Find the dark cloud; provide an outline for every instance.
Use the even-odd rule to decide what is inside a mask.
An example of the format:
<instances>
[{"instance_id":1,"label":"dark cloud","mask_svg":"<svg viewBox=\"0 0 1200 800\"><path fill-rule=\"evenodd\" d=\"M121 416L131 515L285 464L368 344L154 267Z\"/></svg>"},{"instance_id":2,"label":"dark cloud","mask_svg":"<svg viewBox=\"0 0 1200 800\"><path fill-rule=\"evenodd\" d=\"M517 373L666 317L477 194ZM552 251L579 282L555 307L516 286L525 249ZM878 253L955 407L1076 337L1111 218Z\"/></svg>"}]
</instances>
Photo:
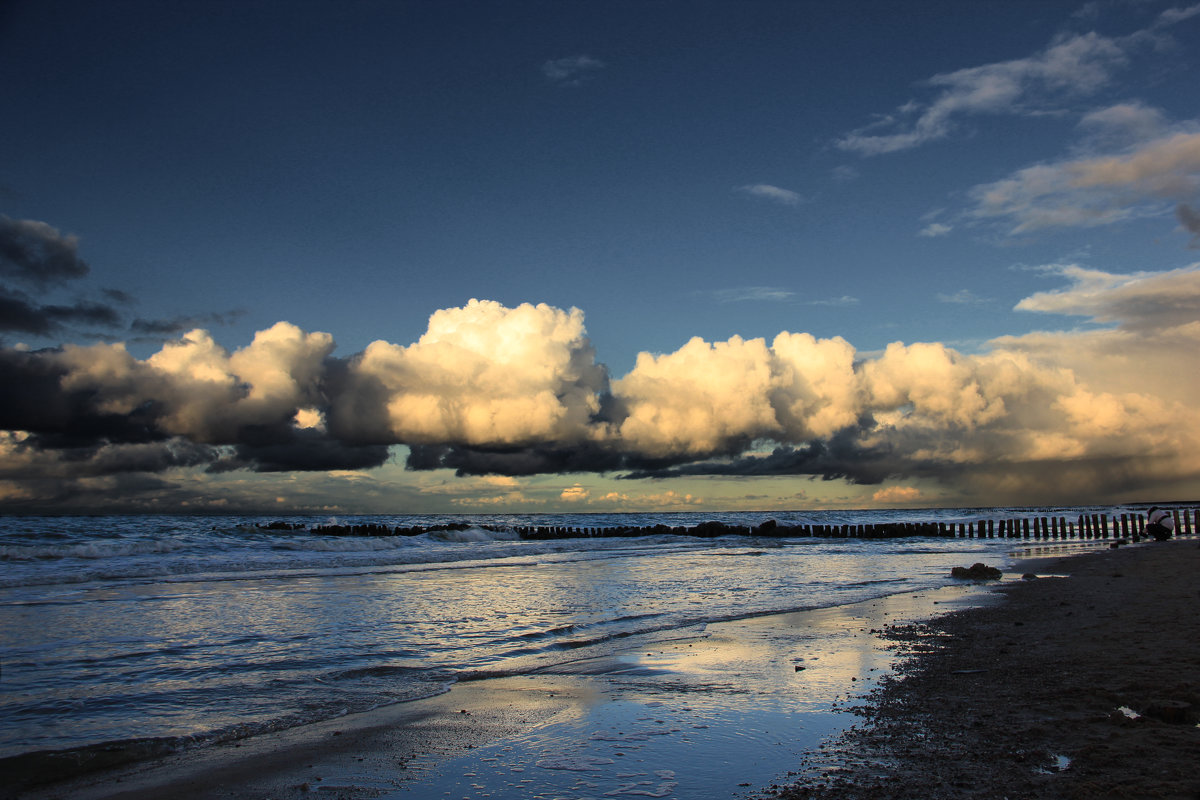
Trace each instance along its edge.
<instances>
[{"instance_id":1,"label":"dark cloud","mask_svg":"<svg viewBox=\"0 0 1200 800\"><path fill-rule=\"evenodd\" d=\"M127 413L104 413L94 407L94 393L86 390L66 391L61 386L66 372L53 357L58 353L53 350L26 352L0 348L0 384L18 390L0 392L0 430L23 431L33 435L29 445L46 450L61 450L93 447L114 442L145 442L169 438L158 426L158 410L152 402L141 403Z\"/></svg>"},{"instance_id":2,"label":"dark cloud","mask_svg":"<svg viewBox=\"0 0 1200 800\"><path fill-rule=\"evenodd\" d=\"M1180 223L1187 231L1193 235L1189 245L1192 248L1200 248L1200 212L1186 204L1179 204L1176 208L1176 215Z\"/></svg>"},{"instance_id":3,"label":"dark cloud","mask_svg":"<svg viewBox=\"0 0 1200 800\"><path fill-rule=\"evenodd\" d=\"M121 325L121 317L112 307L100 303L80 301L70 305L38 305L22 293L10 291L0 287L0 331L8 331L45 336L70 328L82 326L88 327L115 328Z\"/></svg>"},{"instance_id":4,"label":"dark cloud","mask_svg":"<svg viewBox=\"0 0 1200 800\"><path fill-rule=\"evenodd\" d=\"M76 237L64 235L46 223L32 220L14 220L0 214L0 274L41 289L83 277L89 273L89 267L78 255Z\"/></svg>"},{"instance_id":5,"label":"dark cloud","mask_svg":"<svg viewBox=\"0 0 1200 800\"><path fill-rule=\"evenodd\" d=\"M244 315L244 311L239 310L225 313L214 313L195 315L187 315L164 319L149 319L137 318L130 324L130 329L135 335L157 337L174 336L196 328L211 325L227 325Z\"/></svg>"},{"instance_id":6,"label":"dark cloud","mask_svg":"<svg viewBox=\"0 0 1200 800\"><path fill-rule=\"evenodd\" d=\"M775 447L768 455L738 455L734 457L689 462L684 464L634 470L623 477L628 479L665 478L692 476L799 476L816 477L826 480L843 479L855 484L874 485L896 475L908 475L929 470L900 457L892 444L863 445L861 439L875 427L874 419L863 417L856 426L836 433L827 440L814 441L800 446L787 445Z\"/></svg>"},{"instance_id":7,"label":"dark cloud","mask_svg":"<svg viewBox=\"0 0 1200 800\"><path fill-rule=\"evenodd\" d=\"M453 469L458 476L475 475L488 475L525 476L543 474L591 472L600 473L625 469L628 465L628 456L596 444L582 443L573 446L549 444L524 447L499 447L491 448L441 444L431 445L412 445L405 466L413 470Z\"/></svg>"},{"instance_id":8,"label":"dark cloud","mask_svg":"<svg viewBox=\"0 0 1200 800\"><path fill-rule=\"evenodd\" d=\"M278 426L273 428L253 426L241 429L242 441L235 446L236 463L257 472L352 470L375 468L385 463L390 455L387 444L359 445L343 443L318 430Z\"/></svg>"}]
</instances>

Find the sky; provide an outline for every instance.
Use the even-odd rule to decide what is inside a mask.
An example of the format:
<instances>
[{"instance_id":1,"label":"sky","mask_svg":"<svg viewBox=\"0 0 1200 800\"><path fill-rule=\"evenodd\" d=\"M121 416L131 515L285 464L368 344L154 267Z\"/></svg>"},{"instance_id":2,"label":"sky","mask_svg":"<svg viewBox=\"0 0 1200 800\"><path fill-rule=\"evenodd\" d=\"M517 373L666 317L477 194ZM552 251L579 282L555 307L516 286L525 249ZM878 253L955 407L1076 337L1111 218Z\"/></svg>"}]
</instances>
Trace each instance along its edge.
<instances>
[{"instance_id":1,"label":"sky","mask_svg":"<svg viewBox=\"0 0 1200 800\"><path fill-rule=\"evenodd\" d=\"M208 2L8 0L0 11L0 513L488 513L746 510L1072 504L1200 499L1200 5L1186 0L730 2Z\"/></svg>"}]
</instances>

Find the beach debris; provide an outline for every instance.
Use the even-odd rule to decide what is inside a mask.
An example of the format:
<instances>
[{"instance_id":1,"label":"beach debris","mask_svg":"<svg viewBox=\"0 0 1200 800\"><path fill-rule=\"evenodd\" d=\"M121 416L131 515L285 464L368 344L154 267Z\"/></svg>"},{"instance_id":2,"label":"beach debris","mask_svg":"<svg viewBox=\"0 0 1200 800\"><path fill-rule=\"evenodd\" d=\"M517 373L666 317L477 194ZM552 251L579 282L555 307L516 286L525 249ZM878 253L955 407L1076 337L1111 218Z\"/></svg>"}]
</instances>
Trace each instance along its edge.
<instances>
[{"instance_id":1,"label":"beach debris","mask_svg":"<svg viewBox=\"0 0 1200 800\"><path fill-rule=\"evenodd\" d=\"M1143 716L1128 706L1119 706L1109 717L1110 722L1119 725L1125 726L1137 721L1143 719Z\"/></svg>"},{"instance_id":2,"label":"beach debris","mask_svg":"<svg viewBox=\"0 0 1200 800\"><path fill-rule=\"evenodd\" d=\"M1071 763L1071 759L1063 755L1054 755L1051 763L1045 766L1037 768L1036 772L1043 774L1055 774L1060 773L1068 769Z\"/></svg>"},{"instance_id":3,"label":"beach debris","mask_svg":"<svg viewBox=\"0 0 1200 800\"><path fill-rule=\"evenodd\" d=\"M951 571L951 576L959 579L982 580L996 580L1002 578L1002 572L997 568L989 566L977 562L969 568L959 567L954 567Z\"/></svg>"}]
</instances>

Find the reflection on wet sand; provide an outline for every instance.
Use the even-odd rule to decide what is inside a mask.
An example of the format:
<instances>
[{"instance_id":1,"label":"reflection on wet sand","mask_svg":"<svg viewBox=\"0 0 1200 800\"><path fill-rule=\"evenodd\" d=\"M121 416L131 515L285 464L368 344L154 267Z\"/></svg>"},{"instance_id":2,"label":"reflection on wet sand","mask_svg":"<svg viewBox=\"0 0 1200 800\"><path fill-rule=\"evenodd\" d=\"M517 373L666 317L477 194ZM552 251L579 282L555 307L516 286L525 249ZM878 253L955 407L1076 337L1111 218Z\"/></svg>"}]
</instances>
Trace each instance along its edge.
<instances>
[{"instance_id":1,"label":"reflection on wet sand","mask_svg":"<svg viewBox=\"0 0 1200 800\"><path fill-rule=\"evenodd\" d=\"M591 700L529 731L445 761L387 797L483 797L507 800L522 798L653 797L725 798L746 785L764 785L787 773L802 754L854 720L830 710L868 688L891 664L892 654L872 630L927 617L946 607L987 601L978 587L963 586L885 597L852 605L717 623L692 631L677 631L612 654L555 664L530 677L504 679L535 687L545 680L589 688Z\"/></svg>"}]
</instances>

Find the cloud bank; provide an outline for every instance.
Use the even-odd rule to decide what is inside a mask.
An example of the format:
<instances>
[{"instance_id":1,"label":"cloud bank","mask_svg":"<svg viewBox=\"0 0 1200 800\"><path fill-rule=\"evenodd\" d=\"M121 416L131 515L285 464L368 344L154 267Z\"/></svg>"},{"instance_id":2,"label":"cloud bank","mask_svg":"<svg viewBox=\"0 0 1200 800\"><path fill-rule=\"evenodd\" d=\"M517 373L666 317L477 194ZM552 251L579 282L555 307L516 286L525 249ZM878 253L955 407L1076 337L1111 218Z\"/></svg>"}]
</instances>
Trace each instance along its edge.
<instances>
[{"instance_id":1,"label":"cloud bank","mask_svg":"<svg viewBox=\"0 0 1200 800\"><path fill-rule=\"evenodd\" d=\"M1200 266L1121 275L1069 265L1045 268L1065 285L1024 299L1019 311L1081 318L1086 328L998 338L982 354L966 355L939 343L892 343L881 353L864 357L846 340L786 331L767 339L690 340L673 353L641 353L629 374L612 380L589 342L581 310L477 300L433 313L424 336L408 346L378 340L357 354L339 358L332 336L279 322L230 353L201 328L186 333L142 360L118 342L35 351L0 346L0 382L14 388L0 396L0 502L11 508L31 507L92 491L152 491L186 471L259 473L370 469L386 462L391 445L408 445L410 470L452 469L461 475L507 476L589 472L641 478L711 475L790 475L871 485L888 480L926 479L965 494L984 492L1022 502L1091 497L1200 476Z\"/></svg>"}]
</instances>

